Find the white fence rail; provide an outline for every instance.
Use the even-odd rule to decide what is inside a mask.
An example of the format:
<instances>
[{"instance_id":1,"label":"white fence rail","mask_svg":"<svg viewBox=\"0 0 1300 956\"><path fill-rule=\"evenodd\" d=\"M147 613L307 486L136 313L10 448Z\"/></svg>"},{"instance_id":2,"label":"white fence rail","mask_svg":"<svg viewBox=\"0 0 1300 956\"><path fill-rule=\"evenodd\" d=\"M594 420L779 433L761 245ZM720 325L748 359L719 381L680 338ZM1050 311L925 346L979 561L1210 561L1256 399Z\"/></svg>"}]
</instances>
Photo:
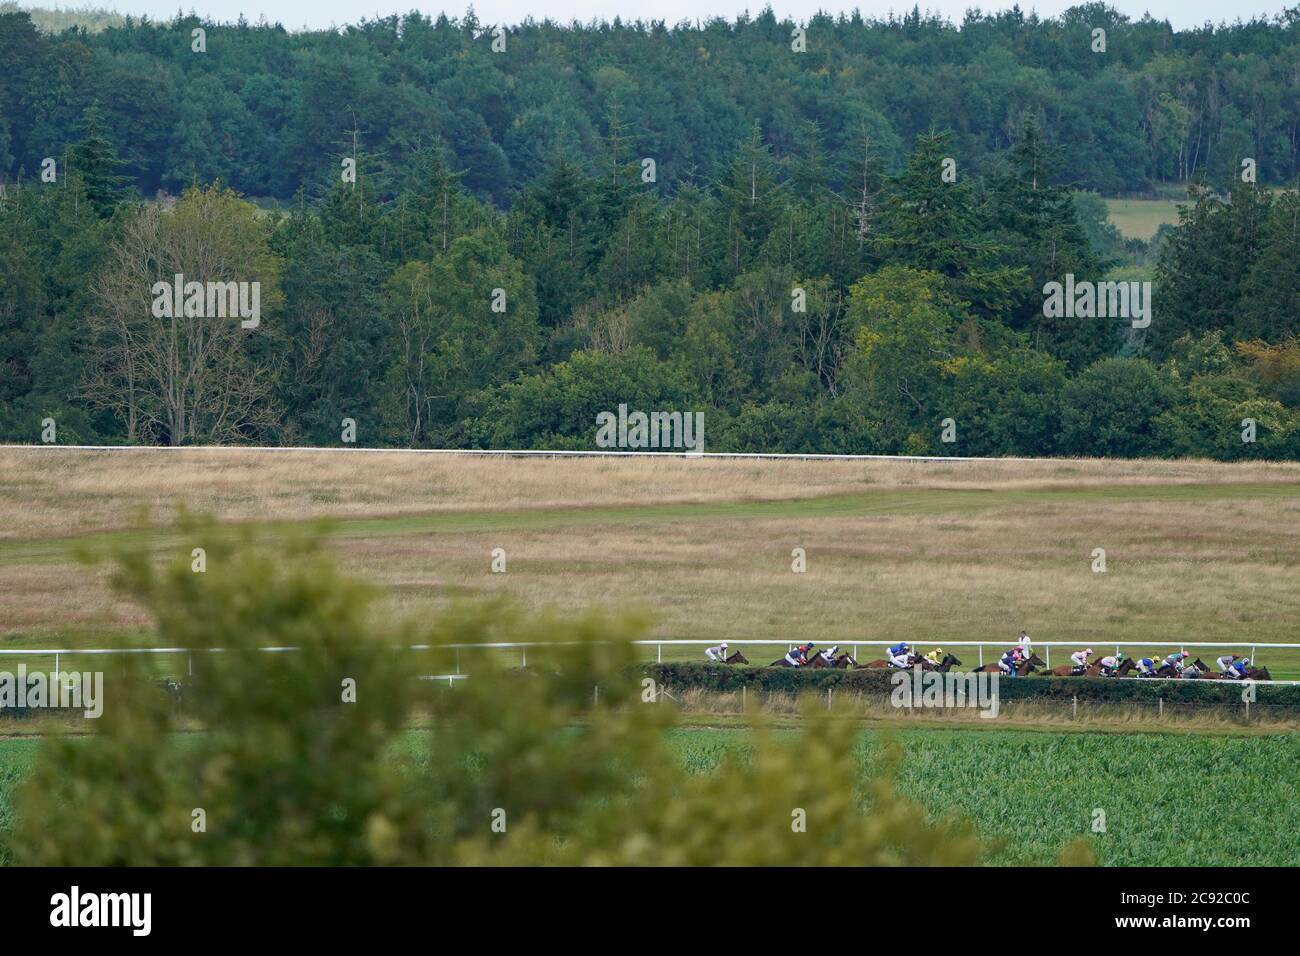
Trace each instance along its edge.
<instances>
[{"instance_id":1,"label":"white fence rail","mask_svg":"<svg viewBox=\"0 0 1300 956\"><path fill-rule=\"evenodd\" d=\"M567 458L592 457L658 457L662 458L827 461L978 462L996 461L1017 462L1066 462L1091 460L1084 458L933 456L865 454L703 452L662 450L651 451L631 450L458 449L387 448L373 447L305 446L202 445L181 446L113 445L0 444L0 450L47 450L110 452L162 452L181 453L189 451L316 453L429 455L462 456Z\"/></svg>"},{"instance_id":2,"label":"white fence rail","mask_svg":"<svg viewBox=\"0 0 1300 956\"><path fill-rule=\"evenodd\" d=\"M0 658L12 656L54 657L56 672L63 657L89 655L146 654L183 655L187 657L189 669L192 673L192 654L197 653L226 653L230 648L137 647L115 648L64 648L42 649L0 647ZM1230 649L1249 649L1252 663L1259 663L1258 650L1300 649L1300 643L1196 642L1094 642L1097 647L1115 647L1117 655L1123 648ZM572 646L581 642L565 642L498 642L407 645L408 650L449 650L455 653L456 666L454 675L428 675L430 680L460 676L460 650L520 650L522 665L527 666L527 649L537 647ZM656 660L662 663L664 646L707 647L720 643L717 639L644 639L630 642L635 645L656 647ZM920 642L918 646L976 647L979 651L979 664L984 664L983 647L1013 647L1015 642L951 640ZM1032 648L1045 650L1045 663L1049 666L1052 647L1078 649L1090 642L1085 641L1033 641ZM776 639L746 639L727 642L732 646L753 645L793 648L798 642ZM860 648L889 648L891 643L876 641L844 641L837 646L853 649L853 658L860 658ZM275 653L299 650L294 646L267 646L250 649L260 652Z\"/></svg>"}]
</instances>

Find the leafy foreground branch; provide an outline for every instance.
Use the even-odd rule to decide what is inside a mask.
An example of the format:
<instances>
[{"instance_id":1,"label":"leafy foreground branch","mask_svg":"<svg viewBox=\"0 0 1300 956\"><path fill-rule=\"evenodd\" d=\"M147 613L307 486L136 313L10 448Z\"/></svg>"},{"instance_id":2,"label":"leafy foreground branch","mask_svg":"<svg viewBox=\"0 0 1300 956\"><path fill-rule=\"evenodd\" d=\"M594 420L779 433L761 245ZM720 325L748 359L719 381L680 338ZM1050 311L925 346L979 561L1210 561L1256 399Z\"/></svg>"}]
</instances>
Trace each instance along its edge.
<instances>
[{"instance_id":1,"label":"leafy foreground branch","mask_svg":"<svg viewBox=\"0 0 1300 956\"><path fill-rule=\"evenodd\" d=\"M887 765L863 788L854 723L809 709L797 741L780 740L757 724L744 757L729 757L711 774L690 774L664 737L674 709L645 703L629 642L644 626L632 618L523 619L512 608L488 603L454 610L430 627L381 627L371 607L373 589L344 576L323 550L317 533L271 547L252 532L186 520L180 536L188 544L160 560L139 546L116 556L115 587L152 613L160 642L184 648L226 647L224 654L196 654L183 716L139 663L108 677L104 714L90 739L50 738L16 800L17 824L5 837L7 855L23 864L311 864L967 864L979 862L988 850L964 822L928 822L923 809L893 792ZM523 672L476 661L473 679L431 694L411 651L376 648L508 639L550 641L541 667ZM417 760L398 759L399 740L419 711L427 711L433 727ZM206 549L206 571L192 571L192 546ZM287 645L298 652L263 653L254 648ZM178 735L182 720L204 732Z\"/></svg>"}]
</instances>

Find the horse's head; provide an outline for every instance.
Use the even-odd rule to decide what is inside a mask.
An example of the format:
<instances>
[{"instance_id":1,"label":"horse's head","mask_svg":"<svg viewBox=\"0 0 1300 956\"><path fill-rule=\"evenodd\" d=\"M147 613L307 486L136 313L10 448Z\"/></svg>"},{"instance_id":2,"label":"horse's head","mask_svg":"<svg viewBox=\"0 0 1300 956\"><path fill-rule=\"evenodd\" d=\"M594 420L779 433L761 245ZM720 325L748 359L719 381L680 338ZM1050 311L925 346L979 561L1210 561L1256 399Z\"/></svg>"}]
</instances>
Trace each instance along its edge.
<instances>
[{"instance_id":1,"label":"horse's head","mask_svg":"<svg viewBox=\"0 0 1300 956\"><path fill-rule=\"evenodd\" d=\"M1031 653L1027 660L1027 663L1032 666L1043 666L1045 662L1035 653L1031 652Z\"/></svg>"},{"instance_id":2,"label":"horse's head","mask_svg":"<svg viewBox=\"0 0 1300 956\"><path fill-rule=\"evenodd\" d=\"M946 653L942 661L942 665L953 666L960 666L962 663L956 656L950 653Z\"/></svg>"}]
</instances>

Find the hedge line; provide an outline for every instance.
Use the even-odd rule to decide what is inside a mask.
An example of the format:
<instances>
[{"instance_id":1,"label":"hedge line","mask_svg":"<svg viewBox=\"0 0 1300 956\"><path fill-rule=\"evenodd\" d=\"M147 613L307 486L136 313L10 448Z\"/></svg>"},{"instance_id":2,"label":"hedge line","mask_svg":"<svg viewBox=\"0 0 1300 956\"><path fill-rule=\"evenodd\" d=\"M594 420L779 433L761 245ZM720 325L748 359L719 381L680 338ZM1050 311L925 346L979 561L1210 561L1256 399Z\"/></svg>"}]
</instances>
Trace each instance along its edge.
<instances>
[{"instance_id":1,"label":"hedge line","mask_svg":"<svg viewBox=\"0 0 1300 956\"><path fill-rule=\"evenodd\" d=\"M886 696L892 691L891 672L883 669L853 670L743 666L690 663L658 663L644 666L644 673L668 687L692 687L722 692L738 691L743 687L758 691L779 692L823 691L833 688ZM1073 677L1033 677L1000 680L999 693L1000 700L1067 700L1077 696L1080 700L1114 702L1156 702L1160 697L1167 701L1240 706L1242 689L1239 683L1213 680L1159 681ZM1281 705L1300 705L1300 686L1255 685L1256 702Z\"/></svg>"}]
</instances>

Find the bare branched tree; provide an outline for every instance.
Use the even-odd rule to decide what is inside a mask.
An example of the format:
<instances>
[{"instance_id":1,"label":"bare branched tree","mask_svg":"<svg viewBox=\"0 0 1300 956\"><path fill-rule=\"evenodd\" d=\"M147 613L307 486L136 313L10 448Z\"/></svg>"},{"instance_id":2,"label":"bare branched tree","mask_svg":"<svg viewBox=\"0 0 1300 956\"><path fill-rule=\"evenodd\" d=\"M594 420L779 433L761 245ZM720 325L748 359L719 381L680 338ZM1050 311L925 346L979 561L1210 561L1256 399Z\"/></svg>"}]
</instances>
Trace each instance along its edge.
<instances>
[{"instance_id":1,"label":"bare branched tree","mask_svg":"<svg viewBox=\"0 0 1300 956\"><path fill-rule=\"evenodd\" d=\"M91 330L83 392L94 405L115 411L125 424L128 440L171 443L239 441L277 424L279 416L273 396L276 369L258 354L254 336L273 334L264 324L245 329L238 315L189 315L185 309L155 309L155 283L172 284L179 273L186 283L259 283L261 314L273 313L278 303L278 261L267 248L267 229L252 206L216 186L187 192L170 212L149 204L132 214L110 251L104 268L92 280L94 308L88 320Z\"/></svg>"}]
</instances>

